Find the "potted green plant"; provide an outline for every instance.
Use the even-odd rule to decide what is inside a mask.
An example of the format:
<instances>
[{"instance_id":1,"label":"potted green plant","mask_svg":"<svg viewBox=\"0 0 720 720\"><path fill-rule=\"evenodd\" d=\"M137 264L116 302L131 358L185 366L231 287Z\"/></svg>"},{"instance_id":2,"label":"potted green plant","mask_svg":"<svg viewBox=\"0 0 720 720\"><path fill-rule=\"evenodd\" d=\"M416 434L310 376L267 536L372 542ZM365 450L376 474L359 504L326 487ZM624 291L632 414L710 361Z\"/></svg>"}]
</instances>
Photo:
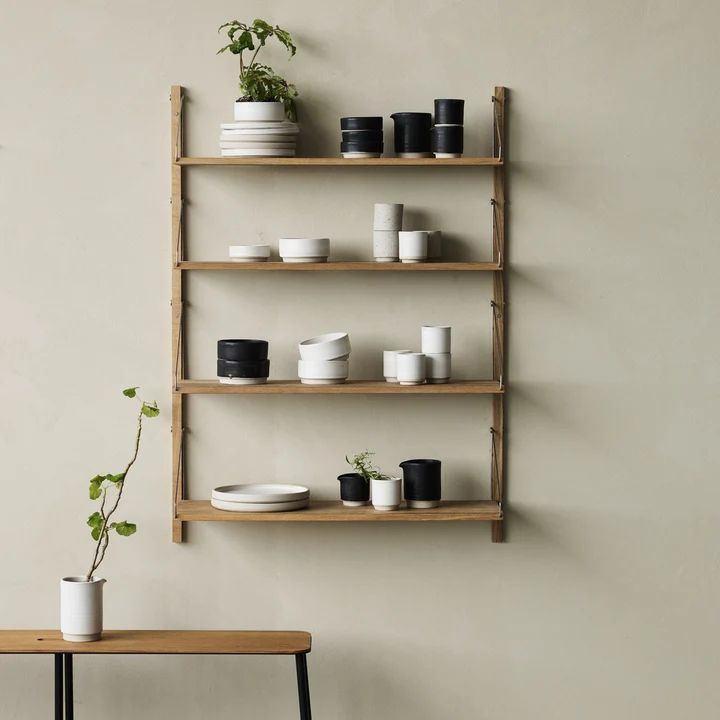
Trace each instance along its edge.
<instances>
[{"instance_id":1,"label":"potted green plant","mask_svg":"<svg viewBox=\"0 0 720 720\"><path fill-rule=\"evenodd\" d=\"M341 497L344 504L364 505L368 498L368 494L371 489L373 507L379 511L386 511L395 510L399 507L401 499L401 481L399 477L390 476L384 473L373 464L374 453L365 450L349 458L346 455L346 462L352 466L356 472L342 475L338 477L341 484Z\"/></svg>"},{"instance_id":2,"label":"potted green plant","mask_svg":"<svg viewBox=\"0 0 720 720\"><path fill-rule=\"evenodd\" d=\"M295 99L298 94L296 87L279 75L269 66L257 62L258 55L269 39L274 38L287 49L290 59L294 56L297 49L289 32L277 25L273 26L262 19L255 19L251 25L234 20L225 23L218 28L218 32L225 30L230 42L218 50L218 54L228 52L239 56L239 86L241 94L235 104L235 121L280 121L286 117L295 123L297 117Z\"/></svg>"},{"instance_id":3,"label":"potted green plant","mask_svg":"<svg viewBox=\"0 0 720 720\"><path fill-rule=\"evenodd\" d=\"M100 501L100 508L89 516L87 521L94 544L93 559L85 576L67 576L61 580L61 630L65 641L86 642L100 639L102 632L102 589L106 580L95 575L104 558L113 533L125 538L136 533L136 525L126 520L116 520L116 515L123 493L128 474L138 458L144 419L159 416L159 410L155 402L151 404L140 400L133 452L123 471L116 474L97 475L90 480L89 491L90 500ZM123 396L136 399L138 387L123 389Z\"/></svg>"}]
</instances>

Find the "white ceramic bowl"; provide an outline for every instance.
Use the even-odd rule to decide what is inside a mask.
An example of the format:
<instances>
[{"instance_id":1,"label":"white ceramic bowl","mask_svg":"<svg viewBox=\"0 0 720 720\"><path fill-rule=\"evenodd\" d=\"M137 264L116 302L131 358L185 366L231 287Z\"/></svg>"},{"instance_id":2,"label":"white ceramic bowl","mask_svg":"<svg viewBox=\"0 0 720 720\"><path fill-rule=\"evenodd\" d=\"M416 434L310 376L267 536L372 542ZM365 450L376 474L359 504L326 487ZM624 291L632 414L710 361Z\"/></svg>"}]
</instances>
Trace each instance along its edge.
<instances>
[{"instance_id":1,"label":"white ceramic bowl","mask_svg":"<svg viewBox=\"0 0 720 720\"><path fill-rule=\"evenodd\" d=\"M231 245L229 248L229 256L231 260L238 262L258 262L267 261L270 255L270 245Z\"/></svg>"},{"instance_id":2,"label":"white ceramic bowl","mask_svg":"<svg viewBox=\"0 0 720 720\"><path fill-rule=\"evenodd\" d=\"M335 360L343 358L349 354L351 350L350 342L348 333L342 332L335 332L321 335L302 341L299 345L299 352L302 360Z\"/></svg>"},{"instance_id":3,"label":"white ceramic bowl","mask_svg":"<svg viewBox=\"0 0 720 720\"><path fill-rule=\"evenodd\" d=\"M347 379L349 372L349 364L347 360L298 360L298 375L302 382L308 384L330 384L339 382L343 382Z\"/></svg>"},{"instance_id":4,"label":"white ceramic bowl","mask_svg":"<svg viewBox=\"0 0 720 720\"><path fill-rule=\"evenodd\" d=\"M321 261L329 256L330 250L330 242L329 238L280 238L279 243L279 253L285 262Z\"/></svg>"}]
</instances>

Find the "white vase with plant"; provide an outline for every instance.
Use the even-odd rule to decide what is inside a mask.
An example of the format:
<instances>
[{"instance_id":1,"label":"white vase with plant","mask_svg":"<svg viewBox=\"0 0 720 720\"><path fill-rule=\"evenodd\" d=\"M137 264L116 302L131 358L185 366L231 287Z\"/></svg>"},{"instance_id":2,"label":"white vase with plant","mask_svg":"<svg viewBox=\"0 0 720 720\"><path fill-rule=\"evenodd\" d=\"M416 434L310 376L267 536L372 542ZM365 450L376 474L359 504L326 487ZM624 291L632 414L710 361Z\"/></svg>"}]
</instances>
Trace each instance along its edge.
<instances>
[{"instance_id":1,"label":"white vase with plant","mask_svg":"<svg viewBox=\"0 0 720 720\"><path fill-rule=\"evenodd\" d=\"M355 469L356 473L360 475L370 484L371 494L371 499L374 509L378 511L390 511L399 509L401 501L401 479L384 473L373 464L374 453L366 450L348 458L346 455L346 461Z\"/></svg>"},{"instance_id":2,"label":"white vase with plant","mask_svg":"<svg viewBox=\"0 0 720 720\"><path fill-rule=\"evenodd\" d=\"M225 23L218 28L218 32L225 30L230 42L218 50L218 54L228 52L239 56L239 86L241 95L235 104L235 121L282 121L285 117L294 122L297 118L295 100L298 94L296 87L275 72L271 67L257 62L258 54L270 38L274 38L287 49L290 59L294 56L297 49L289 32L276 25L274 26L261 19L255 19L251 25L235 20Z\"/></svg>"},{"instance_id":3,"label":"white vase with plant","mask_svg":"<svg viewBox=\"0 0 720 720\"><path fill-rule=\"evenodd\" d=\"M87 523L91 529L91 535L95 543L92 561L86 575L65 577L61 581L61 631L65 640L76 642L86 642L100 639L103 626L103 601L102 590L106 580L95 575L104 558L109 545L112 532L125 537L136 533L136 524L124 520L118 521L114 519L122 498L127 476L138 457L144 419L159 416L159 410L155 402L151 404L141 400L137 418L137 425L133 455L123 471L117 474L97 475L90 480L89 499L100 501L100 509L89 516ZM136 398L138 387L123 389L123 396L130 398Z\"/></svg>"}]
</instances>

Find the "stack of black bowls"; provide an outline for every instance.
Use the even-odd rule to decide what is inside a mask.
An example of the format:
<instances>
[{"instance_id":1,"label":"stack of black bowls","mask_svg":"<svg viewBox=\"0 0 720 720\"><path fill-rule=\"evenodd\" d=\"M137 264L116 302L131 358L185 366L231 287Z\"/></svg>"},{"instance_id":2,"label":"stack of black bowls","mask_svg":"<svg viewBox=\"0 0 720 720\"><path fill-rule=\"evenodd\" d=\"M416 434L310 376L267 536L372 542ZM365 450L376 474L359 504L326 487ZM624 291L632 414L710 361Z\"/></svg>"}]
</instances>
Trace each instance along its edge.
<instances>
[{"instance_id":1,"label":"stack of black bowls","mask_svg":"<svg viewBox=\"0 0 720 720\"><path fill-rule=\"evenodd\" d=\"M432 117L430 113L405 112L398 112L391 115L395 123L394 142L395 152L398 157L415 158L431 157L431 133Z\"/></svg>"},{"instance_id":2,"label":"stack of black bowls","mask_svg":"<svg viewBox=\"0 0 720 720\"><path fill-rule=\"evenodd\" d=\"M222 339L217 342L217 373L220 383L245 385L266 383L269 375L268 342L264 340L246 339Z\"/></svg>"},{"instance_id":3,"label":"stack of black bowls","mask_svg":"<svg viewBox=\"0 0 720 720\"><path fill-rule=\"evenodd\" d=\"M383 133L383 118L375 116L365 117L354 116L341 118L341 127L342 133L341 152L343 157L352 159L377 158L381 156L384 150Z\"/></svg>"},{"instance_id":4,"label":"stack of black bowls","mask_svg":"<svg viewBox=\"0 0 720 720\"><path fill-rule=\"evenodd\" d=\"M464 116L464 99L436 99L434 103L435 115L434 126L432 130L432 150L436 158L448 158L461 157L463 152Z\"/></svg>"}]
</instances>

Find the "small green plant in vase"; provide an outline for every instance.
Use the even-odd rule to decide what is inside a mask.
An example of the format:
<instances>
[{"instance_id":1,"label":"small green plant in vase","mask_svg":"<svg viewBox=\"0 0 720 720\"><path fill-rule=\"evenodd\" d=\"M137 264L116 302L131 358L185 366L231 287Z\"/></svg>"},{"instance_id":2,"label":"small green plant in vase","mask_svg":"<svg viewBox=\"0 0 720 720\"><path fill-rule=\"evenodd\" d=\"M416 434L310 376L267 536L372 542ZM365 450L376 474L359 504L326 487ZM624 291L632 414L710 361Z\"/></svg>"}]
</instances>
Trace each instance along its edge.
<instances>
[{"instance_id":1,"label":"small green plant in vase","mask_svg":"<svg viewBox=\"0 0 720 720\"><path fill-rule=\"evenodd\" d=\"M251 24L243 23L236 20L225 23L218 28L218 32L225 31L230 41L218 50L218 54L228 52L237 55L239 59L239 86L241 95L235 106L235 119L239 121L278 121L286 117L295 123L297 117L295 98L299 95L296 87L274 71L272 67L258 62L258 55L267 42L273 38L286 49L290 59L294 56L297 49L289 32L277 25L274 26L262 19L255 19Z\"/></svg>"},{"instance_id":2,"label":"small green plant in vase","mask_svg":"<svg viewBox=\"0 0 720 720\"><path fill-rule=\"evenodd\" d=\"M86 575L65 577L61 582L61 629L64 639L77 642L84 642L100 639L102 632L102 588L106 580L95 575L104 559L112 537L116 535L122 537L133 535L137 529L136 524L125 520L117 520L116 516L124 491L128 475L138 459L144 419L158 417L159 411L156 403L148 403L138 398L139 402L133 451L130 459L121 472L95 475L89 482L89 498L100 503L99 509L91 514L87 521L94 544L92 560ZM137 398L138 387L123 389L123 395L128 398Z\"/></svg>"},{"instance_id":3,"label":"small green plant in vase","mask_svg":"<svg viewBox=\"0 0 720 720\"><path fill-rule=\"evenodd\" d=\"M401 498L401 481L399 477L390 476L383 472L375 465L373 460L375 453L365 450L350 457L346 456L345 460L356 471L339 477L341 484L341 497L345 505L350 504L355 496L359 495L364 486L367 492L371 493L373 506L378 511L390 511L399 509ZM357 504L364 504L364 502L357 502Z\"/></svg>"}]
</instances>

